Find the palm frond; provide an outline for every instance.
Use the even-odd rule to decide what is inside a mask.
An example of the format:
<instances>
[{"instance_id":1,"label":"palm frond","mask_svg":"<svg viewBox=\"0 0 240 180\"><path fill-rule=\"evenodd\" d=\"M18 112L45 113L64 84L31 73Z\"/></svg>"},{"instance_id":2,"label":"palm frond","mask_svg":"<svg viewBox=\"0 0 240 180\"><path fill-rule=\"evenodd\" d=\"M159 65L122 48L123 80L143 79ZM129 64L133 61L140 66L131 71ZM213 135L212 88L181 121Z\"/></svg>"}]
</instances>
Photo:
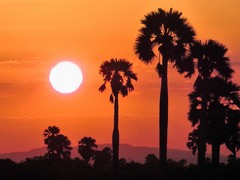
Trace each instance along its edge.
<instances>
[{"instance_id":1,"label":"palm frond","mask_svg":"<svg viewBox=\"0 0 240 180\"><path fill-rule=\"evenodd\" d=\"M101 85L98 90L101 92L103 92L106 88L106 83L104 82L105 83Z\"/></svg>"},{"instance_id":2,"label":"palm frond","mask_svg":"<svg viewBox=\"0 0 240 180\"><path fill-rule=\"evenodd\" d=\"M151 36L146 35L144 34L140 34L136 40L136 43L134 48L135 52L138 56L138 58L146 64L151 63L153 59L155 56L154 52L153 51L153 42L151 40Z\"/></svg>"},{"instance_id":3,"label":"palm frond","mask_svg":"<svg viewBox=\"0 0 240 180\"><path fill-rule=\"evenodd\" d=\"M130 70L126 70L128 71L124 72L124 77L125 75L128 79L132 79L136 81L138 80L137 75L136 73L132 73L134 72Z\"/></svg>"},{"instance_id":4,"label":"palm frond","mask_svg":"<svg viewBox=\"0 0 240 180\"><path fill-rule=\"evenodd\" d=\"M109 99L111 103L114 103L114 98L112 94L111 94Z\"/></svg>"},{"instance_id":5,"label":"palm frond","mask_svg":"<svg viewBox=\"0 0 240 180\"><path fill-rule=\"evenodd\" d=\"M167 12L166 17L165 24L165 28L169 29L169 32L174 32L180 40L184 43L189 43L193 42L194 38L196 34L196 33L192 26L188 24L188 22L187 18L183 17L181 17L182 15L182 13L177 11L173 11L171 8L169 12Z\"/></svg>"},{"instance_id":6,"label":"palm frond","mask_svg":"<svg viewBox=\"0 0 240 180\"><path fill-rule=\"evenodd\" d=\"M198 149L198 128L194 129L190 134L189 132L188 138L187 147L192 150L193 155L195 155Z\"/></svg>"},{"instance_id":7,"label":"palm frond","mask_svg":"<svg viewBox=\"0 0 240 180\"><path fill-rule=\"evenodd\" d=\"M163 9L159 8L157 11L153 11L149 13L146 16L145 14L145 19L141 20L141 23L148 29L152 30L152 33L156 33L155 34L159 33L159 30L156 30L160 27L161 27L165 20L166 14L166 13Z\"/></svg>"},{"instance_id":8,"label":"palm frond","mask_svg":"<svg viewBox=\"0 0 240 180\"><path fill-rule=\"evenodd\" d=\"M155 69L161 79L163 71L163 66L159 63L158 63Z\"/></svg>"},{"instance_id":9,"label":"palm frond","mask_svg":"<svg viewBox=\"0 0 240 180\"><path fill-rule=\"evenodd\" d=\"M132 85L131 78L128 78L127 81L126 86L129 92L134 90L134 86Z\"/></svg>"},{"instance_id":10,"label":"palm frond","mask_svg":"<svg viewBox=\"0 0 240 180\"><path fill-rule=\"evenodd\" d=\"M192 92L188 95L189 97L190 106L189 110L190 109L188 113L188 119L192 124L193 127L197 125L197 123L198 125L201 117L202 110L201 107L201 101L202 103L201 97L199 93L195 91L194 91Z\"/></svg>"},{"instance_id":11,"label":"palm frond","mask_svg":"<svg viewBox=\"0 0 240 180\"><path fill-rule=\"evenodd\" d=\"M184 77L191 78L192 76L195 72L194 62L192 58L191 57L187 57L187 58L180 59L176 61L175 60L175 65L174 65L177 69L177 70L180 74L184 74Z\"/></svg>"},{"instance_id":12,"label":"palm frond","mask_svg":"<svg viewBox=\"0 0 240 180\"><path fill-rule=\"evenodd\" d=\"M232 78L234 71L231 67L230 65L230 61L228 57L219 57L221 58L214 60L218 63L214 63L217 65L215 67L216 69L219 73L219 75L226 79L228 79Z\"/></svg>"},{"instance_id":13,"label":"palm frond","mask_svg":"<svg viewBox=\"0 0 240 180\"><path fill-rule=\"evenodd\" d=\"M121 95L124 97L128 95L128 90L127 86L122 86L120 90Z\"/></svg>"}]
</instances>

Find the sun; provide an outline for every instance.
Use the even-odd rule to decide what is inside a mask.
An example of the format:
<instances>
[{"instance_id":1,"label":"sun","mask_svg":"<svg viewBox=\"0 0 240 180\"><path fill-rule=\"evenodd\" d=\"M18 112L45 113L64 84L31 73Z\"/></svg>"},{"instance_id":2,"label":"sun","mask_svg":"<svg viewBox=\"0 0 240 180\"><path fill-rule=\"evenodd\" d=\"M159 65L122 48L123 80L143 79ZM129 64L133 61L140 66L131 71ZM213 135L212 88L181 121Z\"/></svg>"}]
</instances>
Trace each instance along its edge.
<instances>
[{"instance_id":1,"label":"sun","mask_svg":"<svg viewBox=\"0 0 240 180\"><path fill-rule=\"evenodd\" d=\"M77 65L69 61L62 61L53 67L50 72L49 79L50 82L54 89L59 92L64 94L68 94L73 92L77 90L80 86L82 82L83 78L81 70Z\"/></svg>"}]
</instances>

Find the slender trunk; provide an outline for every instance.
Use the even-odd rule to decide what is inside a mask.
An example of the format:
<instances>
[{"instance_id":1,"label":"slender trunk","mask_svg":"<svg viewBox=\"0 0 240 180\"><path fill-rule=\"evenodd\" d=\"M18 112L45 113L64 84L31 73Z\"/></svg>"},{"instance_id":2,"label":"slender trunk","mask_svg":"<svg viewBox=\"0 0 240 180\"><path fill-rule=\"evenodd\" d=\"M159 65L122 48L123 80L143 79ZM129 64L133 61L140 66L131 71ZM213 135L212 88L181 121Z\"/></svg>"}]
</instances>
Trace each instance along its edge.
<instances>
[{"instance_id":1,"label":"slender trunk","mask_svg":"<svg viewBox=\"0 0 240 180\"><path fill-rule=\"evenodd\" d=\"M220 150L220 145L218 144L212 144L212 163L214 166L218 166L219 164Z\"/></svg>"},{"instance_id":2,"label":"slender trunk","mask_svg":"<svg viewBox=\"0 0 240 180\"><path fill-rule=\"evenodd\" d=\"M118 113L118 108L119 110L118 103L118 93L116 96L115 94L114 111L114 127L112 136L112 140L113 156L113 166L114 180L117 180L118 178L118 169L119 153L119 138L118 121L119 116Z\"/></svg>"},{"instance_id":3,"label":"slender trunk","mask_svg":"<svg viewBox=\"0 0 240 180\"><path fill-rule=\"evenodd\" d=\"M160 149L159 153L160 161L160 167L159 165L160 175L161 179L166 179L166 172L167 152L167 144L168 118L168 90L167 71L167 64L168 60L164 55L163 57L163 69L161 81L160 99L159 114L159 130L160 128L159 137L159 143Z\"/></svg>"},{"instance_id":4,"label":"slender trunk","mask_svg":"<svg viewBox=\"0 0 240 180\"><path fill-rule=\"evenodd\" d=\"M202 113L200 118L199 131L198 151L198 163L199 167L200 167L204 166L205 162L206 152L206 143L207 125L207 110L208 94L206 84L207 86L206 81L208 80L204 79L203 82L204 90L202 94L202 105L201 103L202 109Z\"/></svg>"},{"instance_id":5,"label":"slender trunk","mask_svg":"<svg viewBox=\"0 0 240 180\"><path fill-rule=\"evenodd\" d=\"M236 150L234 148L233 157L234 162L235 161L237 157L236 156Z\"/></svg>"}]
</instances>

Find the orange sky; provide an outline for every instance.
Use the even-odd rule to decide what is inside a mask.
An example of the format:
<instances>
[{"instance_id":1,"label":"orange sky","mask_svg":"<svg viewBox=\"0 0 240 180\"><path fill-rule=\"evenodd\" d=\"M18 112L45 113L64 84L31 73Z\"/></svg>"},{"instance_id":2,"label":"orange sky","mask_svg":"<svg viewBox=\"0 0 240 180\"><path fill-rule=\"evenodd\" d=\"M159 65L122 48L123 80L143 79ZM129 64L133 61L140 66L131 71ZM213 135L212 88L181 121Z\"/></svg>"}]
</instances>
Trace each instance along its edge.
<instances>
[{"instance_id":1,"label":"orange sky","mask_svg":"<svg viewBox=\"0 0 240 180\"><path fill-rule=\"evenodd\" d=\"M240 0L220 0L216 2L203 0L122 0L8 0L0 0L0 113L0 153L29 150L33 148L43 146L43 131L50 125L55 125L59 127L64 135L68 136L74 146L84 136L91 136L96 139L98 143L110 143L113 124L113 105L109 103L109 97L110 89L102 94L98 92L98 88L101 84L102 80L98 73L99 65L104 61L113 57L120 58L125 58L134 63L133 70L138 74L139 80L135 85L135 91L130 93L128 97L120 99L120 142L141 146L158 146L158 110L160 81L154 69L156 64L146 66L139 61L133 51L134 42L141 26L140 21L145 14L160 7L166 9L171 7L182 12L189 20L197 32L199 39L204 40L210 38L217 40L229 47L229 53L235 73L234 81L240 84L240 53L239 48L240 14L239 10ZM188 104L187 95L190 91L194 80L185 79L170 67L169 72L169 148L186 149L187 134L191 129L190 124L187 120ZM84 78L83 83L79 90L73 94L65 95L60 94L53 90L48 80L49 71L57 62L68 59L76 63L82 68Z\"/></svg>"}]
</instances>

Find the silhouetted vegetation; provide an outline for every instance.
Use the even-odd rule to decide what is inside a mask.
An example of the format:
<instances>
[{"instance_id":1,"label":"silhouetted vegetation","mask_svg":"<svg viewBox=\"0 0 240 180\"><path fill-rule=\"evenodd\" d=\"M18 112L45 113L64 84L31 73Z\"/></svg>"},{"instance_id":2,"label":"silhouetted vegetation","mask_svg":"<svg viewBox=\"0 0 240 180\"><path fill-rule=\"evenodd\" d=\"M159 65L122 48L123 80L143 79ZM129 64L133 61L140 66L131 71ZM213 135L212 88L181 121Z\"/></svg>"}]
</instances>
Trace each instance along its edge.
<instances>
[{"instance_id":1,"label":"silhouetted vegetation","mask_svg":"<svg viewBox=\"0 0 240 180\"><path fill-rule=\"evenodd\" d=\"M49 156L48 154L31 158L26 158L23 162L17 163L9 159L0 159L0 180L17 180L21 179L28 180L50 180L54 179L59 180L112 180L116 178L113 172L112 159L113 161L112 150L108 147L103 148L102 150L98 150L97 147L96 140L90 137L83 137L79 142L79 147L86 147L86 149L81 149L80 151L83 159L77 158L61 158L54 153L54 156ZM219 180L238 180L240 177L240 160L238 159L230 158L228 164L221 164L217 167L212 165L211 160L207 160L203 169L199 173L199 166L192 164L188 165L186 160L175 161L169 158L166 163L166 179L171 180L179 179L182 180L197 180L217 178ZM142 164L138 162L131 161L121 158L118 162L119 168L117 174L118 180L130 180L134 179L143 180L154 180L159 179L159 175L158 171L159 167L159 159L153 154L148 154L145 158L145 162ZM54 136L60 135L60 129L55 126L50 126L44 131L49 136L44 135L45 138L51 137L53 132ZM88 150L89 149L90 154L85 154ZM90 159L92 163L89 163Z\"/></svg>"},{"instance_id":2,"label":"silhouetted vegetation","mask_svg":"<svg viewBox=\"0 0 240 180\"><path fill-rule=\"evenodd\" d=\"M49 126L44 132L44 138L45 136L44 142L47 146L48 151L46 155L47 156L54 159L69 159L71 155L71 151L72 149L70 140L65 136L61 134L60 135L60 130L58 127L54 126Z\"/></svg>"},{"instance_id":3,"label":"silhouetted vegetation","mask_svg":"<svg viewBox=\"0 0 240 180\"><path fill-rule=\"evenodd\" d=\"M88 162L93 159L96 151L97 145L95 144L96 140L90 137L85 137L83 138L79 141L78 150L79 153L86 162L86 163L90 163Z\"/></svg>"},{"instance_id":4,"label":"silhouetted vegetation","mask_svg":"<svg viewBox=\"0 0 240 180\"><path fill-rule=\"evenodd\" d=\"M94 162L94 167L95 169L106 170L104 171L108 170L111 170L112 166L112 152L111 148L107 147L106 146L103 150L99 150L95 151Z\"/></svg>"},{"instance_id":5,"label":"silhouetted vegetation","mask_svg":"<svg viewBox=\"0 0 240 180\"><path fill-rule=\"evenodd\" d=\"M102 168L98 168L94 166L91 166L85 161L78 158L72 159L50 159L46 157L41 157L29 158L24 161L20 163L16 163L8 159L0 159L0 180L17 180L21 179L28 180L78 180L112 180L113 178L111 167L102 166ZM185 163L185 159L177 162L169 159L166 164L168 168L167 169L166 176L168 180L200 180L205 179L232 180L236 180L240 179L240 160L234 161L227 164L221 164L217 169L210 163L206 163L202 173L198 173L198 166L193 164L187 165ZM156 169L158 169L159 163L154 161L152 162L142 164L133 161L121 163L119 166L119 180L131 180L135 179L140 180L154 180L158 179L158 174Z\"/></svg>"},{"instance_id":6,"label":"silhouetted vegetation","mask_svg":"<svg viewBox=\"0 0 240 180\"><path fill-rule=\"evenodd\" d=\"M179 180L201 180L205 179L230 180L240 180L240 159L237 158L237 152L240 148L240 100L239 95L240 87L231 81L234 70L230 67L230 59L226 57L227 49L223 44L213 40L208 40L204 42L195 40L195 31L186 18L182 17L182 13L171 9L167 12L160 8L157 11L148 13L141 22L143 26L136 40L135 47L135 52L138 56L140 60L147 64L152 62L157 56L157 63L156 70L161 80L159 115L160 134L159 135L159 158L153 154L148 154L143 164L121 158L119 160L119 131L118 127L119 115L119 94L125 97L129 92L135 90L132 81L138 81L137 75L132 70L132 63L124 59L112 59L105 61L101 64L99 73L103 78L103 83L99 88L100 93L106 89L106 84L110 83L111 90L110 97L110 102L114 104L114 124L112 138L112 149L108 147L98 150L98 146L95 139L91 137L83 137L78 143L78 151L81 157L73 159L71 157L71 142L66 135L60 134L60 129L55 126L50 126L44 130L44 142L47 147L47 152L45 155L26 159L18 164L10 159L0 159L0 180L17 180L21 179L26 180L84 180L130 180L134 179L141 180L154 180L158 179ZM189 119L194 130L189 135L187 145L192 152L198 155L198 166L193 164L189 164L183 159L177 162L171 159L167 159L168 102L168 62L173 63L173 67L176 67L179 73L183 74L187 77L192 77L196 70L198 74L193 87L193 91L189 94L190 108L188 115ZM229 156L228 164L219 163L220 147L224 143L231 153ZM206 158L206 144L212 145L212 159Z\"/></svg>"},{"instance_id":7,"label":"silhouetted vegetation","mask_svg":"<svg viewBox=\"0 0 240 180\"><path fill-rule=\"evenodd\" d=\"M175 67L182 58L186 56L187 51L189 44L193 42L195 36L195 32L192 26L190 26L186 18L182 17L182 13L177 11L169 10L171 11L165 11L160 8L157 11L148 13L142 21L143 26L140 30L140 34L137 38L135 48L135 52L138 56L140 60L147 64L152 62L157 55L158 61L156 69L161 79L160 101L159 114L159 120L160 128L159 141L160 150L159 154L160 160L160 170L164 176L167 158L167 141L168 119L168 62L173 63ZM155 53L159 53L156 55ZM177 66L179 68L181 67Z\"/></svg>"},{"instance_id":8,"label":"silhouetted vegetation","mask_svg":"<svg viewBox=\"0 0 240 180\"><path fill-rule=\"evenodd\" d=\"M237 155L237 151L239 151L240 147L240 110L231 110L229 114L229 118L231 119L231 123L230 123L228 128L229 132L229 136L225 143L227 148L231 151L231 152L233 154L229 155L229 161L235 161L237 158L236 153Z\"/></svg>"},{"instance_id":9,"label":"silhouetted vegetation","mask_svg":"<svg viewBox=\"0 0 240 180\"><path fill-rule=\"evenodd\" d=\"M230 81L226 81L218 77L215 77L208 80L207 85L209 94L209 98L207 102L207 113L206 138L206 142L212 146L212 160L215 165L219 164L220 149L220 145L224 143L229 145L233 147L239 147L239 141L235 141L235 136L240 133L239 125L240 121L239 111L233 109L234 105L239 102L237 92L240 88L235 84ZM186 145L191 149L192 149L194 154L199 148L199 121L201 117L202 111L201 105L202 101L201 94L202 92L201 87L196 86L195 91L190 94L189 95L191 107L189 114L189 118L192 124L192 126L196 126L192 133L189 134L189 141Z\"/></svg>"},{"instance_id":10,"label":"silhouetted vegetation","mask_svg":"<svg viewBox=\"0 0 240 180\"><path fill-rule=\"evenodd\" d=\"M113 157L113 168L115 176L115 179L117 179L118 166L119 156L119 131L118 127L119 115L118 111L119 107L118 99L120 94L124 97L128 95L128 91L129 92L134 90L134 85L133 87L132 80L138 81L137 80L137 76L132 70L132 63L131 63L124 59L112 59L108 61L104 61L100 67L100 69L99 73L103 78L104 83L100 86L99 91L102 92L106 89L106 83L110 83L111 88L112 92L110 95L110 102L115 104L114 105L114 125L112 137Z\"/></svg>"},{"instance_id":11,"label":"silhouetted vegetation","mask_svg":"<svg viewBox=\"0 0 240 180\"><path fill-rule=\"evenodd\" d=\"M226 57L227 49L224 45L217 42L213 40L209 40L205 42L200 41L196 41L190 45L190 52L187 57L183 59L180 63L181 68L179 70L180 73L185 73L185 77L191 77L195 71L199 72L197 78L194 84L194 90L198 93L198 97L193 97L195 93L190 94L191 108L189 114L189 118L193 126L197 125L198 137L197 145L198 153L198 165L204 165L206 154L205 156L206 150L207 137L208 129L208 116L209 102L214 99L210 96L218 92L214 92L213 88L217 91L222 88L215 83L215 87L211 87L212 79L216 77L226 81L231 78L234 71L230 66L229 59L230 58ZM198 103L196 107L197 101Z\"/></svg>"}]
</instances>

